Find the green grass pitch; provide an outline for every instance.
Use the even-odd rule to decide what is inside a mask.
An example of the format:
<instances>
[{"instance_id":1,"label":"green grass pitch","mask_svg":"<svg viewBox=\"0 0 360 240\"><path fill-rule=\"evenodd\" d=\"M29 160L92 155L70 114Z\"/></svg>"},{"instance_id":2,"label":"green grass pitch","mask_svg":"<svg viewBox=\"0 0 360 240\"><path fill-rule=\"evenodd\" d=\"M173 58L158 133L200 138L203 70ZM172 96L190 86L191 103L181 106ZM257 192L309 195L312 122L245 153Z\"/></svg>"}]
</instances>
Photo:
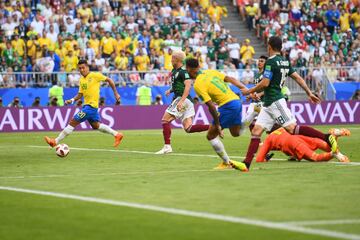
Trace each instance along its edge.
<instances>
[{"instance_id":1,"label":"green grass pitch","mask_svg":"<svg viewBox=\"0 0 360 240\"><path fill-rule=\"evenodd\" d=\"M43 140L44 135L55 137L58 132L44 133L0 133L0 187L9 187L65 194L146 205L211 214L218 216L241 218L248 222L242 223L211 219L207 217L197 217L150 210L29 193L4 190L0 190L0 240L29 239L88 239L292 239L360 239L360 125L348 125L352 132L352 136L339 139L340 148L355 164L351 165L337 164L334 159L329 163L287 162L284 155L276 152L273 161L266 163L254 163L249 174L233 170L212 170L220 161L205 138L205 133L187 134L180 129L172 131L172 143L174 154L160 156L149 153L158 151L163 145L161 130L150 130L124 131L124 139L119 148L114 150L112 137L96 131L75 132L63 141L72 148L69 156L63 159L56 156L55 151L48 148ZM238 138L232 138L227 131L223 141L230 156L234 156L234 161L245 155L249 140L249 132ZM253 220L263 221L271 226L253 225ZM325 132L331 126L317 126ZM277 223L284 227L276 229ZM315 232L305 233L309 230Z\"/></svg>"}]
</instances>

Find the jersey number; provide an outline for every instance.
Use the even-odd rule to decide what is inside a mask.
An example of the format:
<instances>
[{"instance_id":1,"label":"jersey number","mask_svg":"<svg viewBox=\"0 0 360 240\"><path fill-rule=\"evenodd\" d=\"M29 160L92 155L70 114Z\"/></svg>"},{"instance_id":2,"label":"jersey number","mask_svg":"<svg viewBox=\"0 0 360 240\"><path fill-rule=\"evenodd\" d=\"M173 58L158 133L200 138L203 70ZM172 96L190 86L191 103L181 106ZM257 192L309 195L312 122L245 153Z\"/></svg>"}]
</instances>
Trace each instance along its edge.
<instances>
[{"instance_id":1,"label":"jersey number","mask_svg":"<svg viewBox=\"0 0 360 240\"><path fill-rule=\"evenodd\" d=\"M84 118L86 114L85 112L81 111L80 110L77 114L78 117L80 118Z\"/></svg>"},{"instance_id":2,"label":"jersey number","mask_svg":"<svg viewBox=\"0 0 360 240\"><path fill-rule=\"evenodd\" d=\"M213 77L211 81L211 83L217 87L218 89L224 93L226 93L228 89L228 85L224 82L220 80L221 79L217 77Z\"/></svg>"},{"instance_id":3,"label":"jersey number","mask_svg":"<svg viewBox=\"0 0 360 240\"><path fill-rule=\"evenodd\" d=\"M281 88L285 85L284 84L289 72L289 69L285 69L284 68L280 69L282 77L281 75L281 79L280 86Z\"/></svg>"}]
</instances>

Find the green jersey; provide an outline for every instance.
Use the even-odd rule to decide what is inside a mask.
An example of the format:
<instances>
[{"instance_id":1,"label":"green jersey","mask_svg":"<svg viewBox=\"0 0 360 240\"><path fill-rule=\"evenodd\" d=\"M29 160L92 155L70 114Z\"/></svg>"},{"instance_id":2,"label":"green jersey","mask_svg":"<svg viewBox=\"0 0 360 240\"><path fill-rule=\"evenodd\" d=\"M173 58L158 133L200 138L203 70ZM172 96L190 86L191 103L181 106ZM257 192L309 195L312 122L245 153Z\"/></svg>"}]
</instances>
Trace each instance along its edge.
<instances>
[{"instance_id":1,"label":"green jersey","mask_svg":"<svg viewBox=\"0 0 360 240\"><path fill-rule=\"evenodd\" d=\"M171 73L171 89L174 94L174 98L181 97L183 94L185 87L185 80L189 80L191 79L187 71L182 67L181 67L177 69L173 69ZM187 98L191 100L192 100L191 96L189 95Z\"/></svg>"},{"instance_id":2,"label":"green jersey","mask_svg":"<svg viewBox=\"0 0 360 240\"><path fill-rule=\"evenodd\" d=\"M262 76L270 80L270 84L264 90L264 99L263 97L264 106L269 106L274 102L284 97L282 93L281 94L281 89L283 86L287 77L295 72L290 63L291 62L279 55L273 55L275 56L269 57L265 64L265 70Z\"/></svg>"}]
</instances>

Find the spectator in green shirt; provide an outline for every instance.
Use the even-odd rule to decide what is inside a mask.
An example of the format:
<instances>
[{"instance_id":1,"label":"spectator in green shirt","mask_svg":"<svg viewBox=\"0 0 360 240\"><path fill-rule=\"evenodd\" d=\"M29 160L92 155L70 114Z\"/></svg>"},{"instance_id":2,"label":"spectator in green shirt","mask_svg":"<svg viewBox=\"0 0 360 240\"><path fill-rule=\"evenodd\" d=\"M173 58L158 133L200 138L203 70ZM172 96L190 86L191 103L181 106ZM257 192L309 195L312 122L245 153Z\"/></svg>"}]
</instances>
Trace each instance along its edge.
<instances>
[{"instance_id":1,"label":"spectator in green shirt","mask_svg":"<svg viewBox=\"0 0 360 240\"><path fill-rule=\"evenodd\" d=\"M136 93L136 104L139 105L151 105L152 97L151 89L147 84L143 84L140 88L139 86Z\"/></svg>"},{"instance_id":2,"label":"spectator in green shirt","mask_svg":"<svg viewBox=\"0 0 360 240\"><path fill-rule=\"evenodd\" d=\"M49 89L49 99L51 102L51 99L56 98L58 106L64 106L64 102L63 97L64 93L63 92L63 87L62 87L60 82L54 81L52 83L53 86Z\"/></svg>"}]
</instances>

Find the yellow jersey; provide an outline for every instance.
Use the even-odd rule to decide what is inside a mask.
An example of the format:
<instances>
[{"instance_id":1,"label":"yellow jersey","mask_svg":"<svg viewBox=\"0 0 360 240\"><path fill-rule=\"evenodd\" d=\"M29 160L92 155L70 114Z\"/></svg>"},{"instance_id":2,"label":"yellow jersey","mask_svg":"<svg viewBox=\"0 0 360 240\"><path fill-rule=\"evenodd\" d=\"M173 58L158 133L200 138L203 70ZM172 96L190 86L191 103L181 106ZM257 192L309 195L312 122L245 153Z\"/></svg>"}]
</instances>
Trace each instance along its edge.
<instances>
[{"instance_id":1,"label":"yellow jersey","mask_svg":"<svg viewBox=\"0 0 360 240\"><path fill-rule=\"evenodd\" d=\"M98 108L99 99L100 95L100 81L104 81L108 78L102 74L98 72L89 72L87 76L85 77L81 76L79 86L79 93L82 93L84 98L84 105L89 105L95 108Z\"/></svg>"},{"instance_id":2,"label":"yellow jersey","mask_svg":"<svg viewBox=\"0 0 360 240\"><path fill-rule=\"evenodd\" d=\"M68 56L65 56L64 59L63 65L65 69L66 72L71 72L77 69L78 61L79 61L77 57L73 55L72 57Z\"/></svg>"},{"instance_id":3,"label":"yellow jersey","mask_svg":"<svg viewBox=\"0 0 360 240\"><path fill-rule=\"evenodd\" d=\"M148 69L148 64L150 64L150 60L148 56L147 55L143 55L141 56L137 56L134 58L135 66L136 64L136 69L139 71L147 71Z\"/></svg>"},{"instance_id":4,"label":"yellow jersey","mask_svg":"<svg viewBox=\"0 0 360 240\"><path fill-rule=\"evenodd\" d=\"M103 53L108 54L112 54L115 50L116 44L116 40L114 38L110 37L111 38L103 37L101 40L100 45L103 49Z\"/></svg>"},{"instance_id":5,"label":"yellow jersey","mask_svg":"<svg viewBox=\"0 0 360 240\"><path fill-rule=\"evenodd\" d=\"M237 95L229 88L228 84L224 82L225 74L215 70L205 70L200 72L200 73L196 78L194 85L194 89L196 93L202 100L205 103L211 100L216 103L219 107L231 101L236 100L241 98Z\"/></svg>"}]
</instances>

